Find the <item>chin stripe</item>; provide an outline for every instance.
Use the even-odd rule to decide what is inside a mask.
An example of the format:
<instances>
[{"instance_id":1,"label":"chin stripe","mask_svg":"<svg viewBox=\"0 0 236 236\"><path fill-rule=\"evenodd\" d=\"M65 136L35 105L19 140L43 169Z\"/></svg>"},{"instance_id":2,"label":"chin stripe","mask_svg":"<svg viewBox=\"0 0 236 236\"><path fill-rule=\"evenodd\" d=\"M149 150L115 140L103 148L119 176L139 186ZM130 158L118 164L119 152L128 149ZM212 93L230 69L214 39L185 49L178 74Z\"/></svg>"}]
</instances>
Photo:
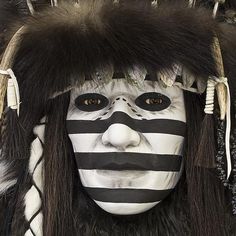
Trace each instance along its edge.
<instances>
[{"instance_id":1,"label":"chin stripe","mask_svg":"<svg viewBox=\"0 0 236 236\"><path fill-rule=\"evenodd\" d=\"M69 134L82 133L104 133L108 129L110 125L119 123L126 125L134 130L138 132L145 133L161 133L177 135L184 137L186 132L186 123L181 121L176 120L164 119L140 120L131 118L130 116L123 112L115 112L112 116L107 119L90 121L86 120L67 120L67 129Z\"/></svg>"},{"instance_id":2,"label":"chin stripe","mask_svg":"<svg viewBox=\"0 0 236 236\"><path fill-rule=\"evenodd\" d=\"M179 171L181 166L182 157L178 155L164 155L141 153L115 152L96 153L75 153L76 161L78 169L89 169L112 170L130 170L143 171L147 170L160 171Z\"/></svg>"},{"instance_id":3,"label":"chin stripe","mask_svg":"<svg viewBox=\"0 0 236 236\"><path fill-rule=\"evenodd\" d=\"M118 171L88 170L78 169L79 173L81 182L84 187L97 188L126 189L143 189L158 190L162 190L171 189L175 187L181 175L181 172L175 172L155 171L136 172L134 173L132 172L128 173L133 177L127 177L127 171Z\"/></svg>"},{"instance_id":4,"label":"chin stripe","mask_svg":"<svg viewBox=\"0 0 236 236\"><path fill-rule=\"evenodd\" d=\"M97 201L107 202L120 203L148 203L160 201L170 194L171 190L173 189L163 190L158 190L138 189L118 189L98 188L92 188L84 187L86 191L90 196L93 199Z\"/></svg>"}]
</instances>

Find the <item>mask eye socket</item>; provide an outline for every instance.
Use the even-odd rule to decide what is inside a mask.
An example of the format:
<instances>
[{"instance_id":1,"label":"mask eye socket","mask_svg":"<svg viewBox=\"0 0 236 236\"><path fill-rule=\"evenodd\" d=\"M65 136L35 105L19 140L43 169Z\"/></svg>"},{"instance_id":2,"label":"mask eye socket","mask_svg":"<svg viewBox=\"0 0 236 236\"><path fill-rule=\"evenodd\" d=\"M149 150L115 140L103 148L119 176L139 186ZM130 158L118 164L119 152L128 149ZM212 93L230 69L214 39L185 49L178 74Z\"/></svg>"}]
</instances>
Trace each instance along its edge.
<instances>
[{"instance_id":1,"label":"mask eye socket","mask_svg":"<svg viewBox=\"0 0 236 236\"><path fill-rule=\"evenodd\" d=\"M141 95L135 100L135 104L141 108L148 111L160 111L165 109L168 108L171 103L171 100L166 96L162 94L153 92L149 92L151 93L145 93Z\"/></svg>"},{"instance_id":2,"label":"mask eye socket","mask_svg":"<svg viewBox=\"0 0 236 236\"><path fill-rule=\"evenodd\" d=\"M108 105L109 102L107 98L104 96L100 94L94 93L89 93L78 96L75 100L75 106L79 109L83 111L92 112L92 111L96 111L100 110L104 108Z\"/></svg>"}]
</instances>

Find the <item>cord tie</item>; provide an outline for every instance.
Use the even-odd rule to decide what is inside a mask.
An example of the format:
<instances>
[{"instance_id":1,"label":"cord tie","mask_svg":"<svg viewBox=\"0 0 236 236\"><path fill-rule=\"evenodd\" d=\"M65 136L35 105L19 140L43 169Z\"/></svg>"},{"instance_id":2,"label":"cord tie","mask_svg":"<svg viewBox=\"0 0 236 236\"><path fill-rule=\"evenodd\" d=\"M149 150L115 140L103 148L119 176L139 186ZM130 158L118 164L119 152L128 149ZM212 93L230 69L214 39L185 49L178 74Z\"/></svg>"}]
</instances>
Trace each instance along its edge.
<instances>
[{"instance_id":1,"label":"cord tie","mask_svg":"<svg viewBox=\"0 0 236 236\"><path fill-rule=\"evenodd\" d=\"M10 79L8 79L7 92L7 106L14 110L17 110L17 113L19 117L20 103L20 96L18 83L15 75L11 68L6 70L0 70L0 74L5 75L9 75L10 77Z\"/></svg>"}]
</instances>

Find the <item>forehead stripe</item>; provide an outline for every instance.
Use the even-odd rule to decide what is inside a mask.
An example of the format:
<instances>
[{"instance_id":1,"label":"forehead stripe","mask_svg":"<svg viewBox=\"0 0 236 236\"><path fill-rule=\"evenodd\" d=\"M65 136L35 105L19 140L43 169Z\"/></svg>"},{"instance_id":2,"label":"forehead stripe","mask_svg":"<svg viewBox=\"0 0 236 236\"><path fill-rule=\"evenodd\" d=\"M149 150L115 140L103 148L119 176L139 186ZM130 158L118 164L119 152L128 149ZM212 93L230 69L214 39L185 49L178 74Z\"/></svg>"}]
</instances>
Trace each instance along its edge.
<instances>
[{"instance_id":1,"label":"forehead stripe","mask_svg":"<svg viewBox=\"0 0 236 236\"><path fill-rule=\"evenodd\" d=\"M145 170L162 171L180 171L182 157L179 155L162 155L158 154L138 153L107 152L105 153L96 153L75 153L75 156L78 169L84 169L115 170L132 170L141 171Z\"/></svg>"},{"instance_id":2,"label":"forehead stripe","mask_svg":"<svg viewBox=\"0 0 236 236\"><path fill-rule=\"evenodd\" d=\"M163 200L172 190L173 189L161 190L137 189L118 189L100 188L96 188L84 187L87 192L90 196L92 198L95 200L104 202L123 203L142 203L155 202Z\"/></svg>"},{"instance_id":3,"label":"forehead stripe","mask_svg":"<svg viewBox=\"0 0 236 236\"><path fill-rule=\"evenodd\" d=\"M140 120L131 118L130 116L123 112L114 112L110 118L102 120L67 120L67 129L69 134L84 133L104 133L108 129L110 125L119 123L126 125L136 131L143 133L162 133L183 136L184 138L186 131L186 123L178 120L164 119Z\"/></svg>"}]
</instances>

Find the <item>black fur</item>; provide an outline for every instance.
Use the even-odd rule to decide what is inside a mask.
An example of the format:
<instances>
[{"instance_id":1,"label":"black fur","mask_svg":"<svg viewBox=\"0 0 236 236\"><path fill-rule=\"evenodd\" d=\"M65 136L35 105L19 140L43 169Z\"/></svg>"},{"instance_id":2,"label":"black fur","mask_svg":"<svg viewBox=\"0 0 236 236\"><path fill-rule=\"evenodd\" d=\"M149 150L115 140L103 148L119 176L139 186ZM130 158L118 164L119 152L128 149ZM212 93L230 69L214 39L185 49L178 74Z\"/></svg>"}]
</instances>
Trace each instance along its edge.
<instances>
[{"instance_id":1,"label":"black fur","mask_svg":"<svg viewBox=\"0 0 236 236\"><path fill-rule=\"evenodd\" d=\"M95 13L91 14L89 7L81 11L74 8L67 8L57 9L45 13L36 17L28 23L28 32L26 32L19 51L16 58L16 62L21 61L20 65L16 65L16 71L23 80L18 81L23 90L22 95L28 97L28 91L34 94L41 93L36 98L35 105L44 102L57 91L62 91L72 83L82 78L84 74L94 73L98 68L102 68L107 65L111 64L124 70L135 65L141 65L154 68L158 70L169 68L175 63L182 64L195 74L202 76L207 76L211 74L216 74L214 62L211 53L211 45L214 32L217 28L213 20L203 10L199 10L171 8L152 10L147 10L131 8L124 8L110 5L103 7L95 6Z\"/></svg>"},{"instance_id":2,"label":"black fur","mask_svg":"<svg viewBox=\"0 0 236 236\"><path fill-rule=\"evenodd\" d=\"M202 111L204 96L200 98L196 95L185 97L189 101L188 110L189 119L194 121L189 123L188 144L186 148L186 164L187 181L183 175L182 181L174 194L157 207L141 216L126 218L129 224L122 219L105 214L90 201L77 184L78 178L73 161L73 156L65 128L65 112L68 107L68 93L52 99L54 94L64 90L74 84L83 82L84 76L95 73L99 68L111 65L124 71L136 65L142 66L160 71L170 69L174 63L181 64L194 74L207 79L209 75L217 75L211 48L215 33L219 36L225 64L226 75L230 80L233 98L235 94L236 34L229 26L219 25L211 17L211 13L203 9L191 9L174 5L162 4L160 8L155 9L148 7L133 6L129 4L113 5L109 3L103 5L98 2L93 5L84 4L79 8L68 6L51 9L36 15L26 22L27 28L16 56L13 68L19 83L21 98L21 113L19 120L25 132L23 139L25 147L21 146L18 153L24 153L26 160L29 156L28 150L33 137L32 130L45 114L48 118L48 122L46 132L47 136L45 145L46 179L45 201L43 206L45 215L45 235L52 236L76 235L82 236L127 235L153 235L157 236L170 235L187 235L196 236L206 234L203 236L233 235L231 227L232 219L226 220L228 215L224 197L223 188L216 179L214 171L204 170L193 167L193 160L197 146L195 139L202 117ZM18 195L17 208L13 221L12 229L13 235L23 235L22 216L22 197L29 184L26 177L25 183L19 183L23 193ZM208 196L214 192L213 196L202 203L201 210L206 212L201 220L196 212L196 207L188 193L194 195L194 188L203 187ZM192 173L201 173L201 186L192 185L191 178L195 178ZM59 180L63 168L64 186ZM46 171L55 168L55 176L51 177L51 173ZM47 201L47 197L52 198L51 206ZM15 171L21 171L18 165ZM47 218L50 212L55 213ZM10 157L4 157L8 162ZM209 185L209 192L205 182ZM214 216L213 209L217 212ZM205 208L204 204L210 205ZM222 223L221 227L218 222Z\"/></svg>"}]
</instances>

